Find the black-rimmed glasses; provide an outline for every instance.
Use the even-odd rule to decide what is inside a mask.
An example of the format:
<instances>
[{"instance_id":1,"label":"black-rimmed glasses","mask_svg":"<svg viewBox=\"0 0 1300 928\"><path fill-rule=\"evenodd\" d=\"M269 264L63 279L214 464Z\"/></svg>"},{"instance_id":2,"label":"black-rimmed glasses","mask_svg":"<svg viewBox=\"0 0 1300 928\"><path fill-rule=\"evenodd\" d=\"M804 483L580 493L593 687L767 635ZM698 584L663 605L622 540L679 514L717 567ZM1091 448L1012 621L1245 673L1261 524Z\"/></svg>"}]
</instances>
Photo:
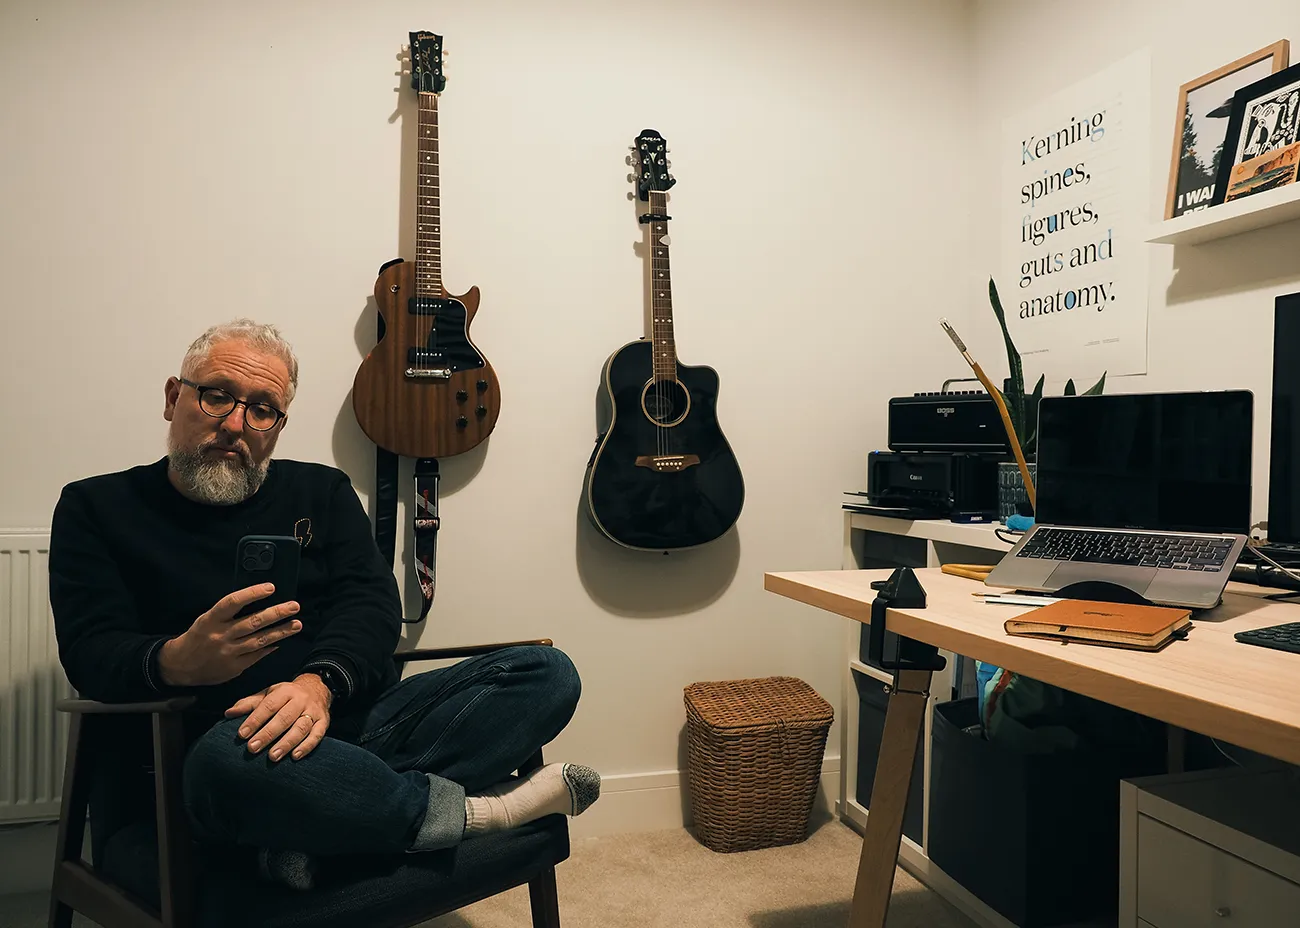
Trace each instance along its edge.
<instances>
[{"instance_id":1,"label":"black-rimmed glasses","mask_svg":"<svg viewBox=\"0 0 1300 928\"><path fill-rule=\"evenodd\" d=\"M184 378L178 378L179 382L192 388L196 391L200 408L204 413L214 418L224 418L232 413L237 406L243 406L245 410L245 422L251 428L258 431L267 431L275 427L288 414L269 404L260 402L252 403L245 400L239 400L223 389L210 386L203 386Z\"/></svg>"}]
</instances>

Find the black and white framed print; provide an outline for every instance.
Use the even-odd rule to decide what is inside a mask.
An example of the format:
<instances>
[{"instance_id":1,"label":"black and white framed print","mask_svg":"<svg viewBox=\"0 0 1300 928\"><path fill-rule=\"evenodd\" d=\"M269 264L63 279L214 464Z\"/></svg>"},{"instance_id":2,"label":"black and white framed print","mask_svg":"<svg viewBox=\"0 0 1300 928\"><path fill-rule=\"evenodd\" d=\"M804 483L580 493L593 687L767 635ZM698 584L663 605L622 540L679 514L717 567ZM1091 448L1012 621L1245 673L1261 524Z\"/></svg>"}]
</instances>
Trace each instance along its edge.
<instances>
[{"instance_id":1,"label":"black and white framed print","mask_svg":"<svg viewBox=\"0 0 1300 928\"><path fill-rule=\"evenodd\" d=\"M1242 88L1235 96L1216 184L1215 203L1225 202L1294 183L1300 165L1300 66L1289 68Z\"/></svg>"},{"instance_id":2,"label":"black and white framed print","mask_svg":"<svg viewBox=\"0 0 1300 928\"><path fill-rule=\"evenodd\" d=\"M1213 203L1217 176L1235 93L1240 89L1286 68L1289 63L1289 41L1282 39L1180 86L1177 106L1172 157L1164 218L1168 219L1208 207Z\"/></svg>"}]
</instances>

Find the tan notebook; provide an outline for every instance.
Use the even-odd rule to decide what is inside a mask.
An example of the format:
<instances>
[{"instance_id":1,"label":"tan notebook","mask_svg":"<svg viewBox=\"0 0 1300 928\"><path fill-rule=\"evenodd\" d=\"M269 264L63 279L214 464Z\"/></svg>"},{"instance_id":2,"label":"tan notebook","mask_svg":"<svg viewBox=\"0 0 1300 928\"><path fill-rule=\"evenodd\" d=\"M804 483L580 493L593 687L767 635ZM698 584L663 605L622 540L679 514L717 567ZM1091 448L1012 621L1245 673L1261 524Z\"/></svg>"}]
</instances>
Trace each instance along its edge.
<instances>
[{"instance_id":1,"label":"tan notebook","mask_svg":"<svg viewBox=\"0 0 1300 928\"><path fill-rule=\"evenodd\" d=\"M1190 611L1186 609L1072 600L1063 600L1039 608L1006 621L1004 627L1008 634L1151 651L1159 650L1175 638L1184 637L1191 626Z\"/></svg>"}]
</instances>

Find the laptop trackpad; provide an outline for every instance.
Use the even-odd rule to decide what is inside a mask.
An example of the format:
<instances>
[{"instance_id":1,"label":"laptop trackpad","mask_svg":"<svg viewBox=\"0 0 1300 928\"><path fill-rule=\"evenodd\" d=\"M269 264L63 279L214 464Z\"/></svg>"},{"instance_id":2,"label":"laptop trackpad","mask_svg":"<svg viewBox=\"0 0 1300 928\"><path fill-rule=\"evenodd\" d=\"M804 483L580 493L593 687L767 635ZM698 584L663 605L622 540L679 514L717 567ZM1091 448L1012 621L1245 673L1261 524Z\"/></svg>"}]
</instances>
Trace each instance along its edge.
<instances>
[{"instance_id":1,"label":"laptop trackpad","mask_svg":"<svg viewBox=\"0 0 1300 928\"><path fill-rule=\"evenodd\" d=\"M1146 568L1078 562L1065 562L1056 568L1049 577L1046 585L1049 589L1058 591L1072 584L1099 581L1112 583L1126 588L1143 597L1157 575L1157 568Z\"/></svg>"}]
</instances>

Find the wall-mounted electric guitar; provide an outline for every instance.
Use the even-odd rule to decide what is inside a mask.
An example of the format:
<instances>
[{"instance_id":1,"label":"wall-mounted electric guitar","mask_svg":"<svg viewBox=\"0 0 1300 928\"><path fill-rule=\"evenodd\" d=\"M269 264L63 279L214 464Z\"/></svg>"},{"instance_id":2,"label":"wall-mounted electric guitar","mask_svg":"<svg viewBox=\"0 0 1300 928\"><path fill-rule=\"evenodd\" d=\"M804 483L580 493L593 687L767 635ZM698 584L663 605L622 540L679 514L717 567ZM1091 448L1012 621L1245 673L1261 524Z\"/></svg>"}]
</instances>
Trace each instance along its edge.
<instances>
[{"instance_id":1,"label":"wall-mounted electric guitar","mask_svg":"<svg viewBox=\"0 0 1300 928\"><path fill-rule=\"evenodd\" d=\"M410 458L440 458L465 452L486 439L498 419L500 391L495 371L469 338L468 327L478 308L480 295L477 286L460 296L449 295L442 282L437 101L444 84L441 36L425 31L410 34L412 84L418 95L416 222L416 255L413 263L399 259L382 268L374 289L384 333L356 373L353 392L354 412L362 430L379 447Z\"/></svg>"},{"instance_id":2,"label":"wall-mounted electric guitar","mask_svg":"<svg viewBox=\"0 0 1300 928\"><path fill-rule=\"evenodd\" d=\"M719 379L712 367L679 365L674 342L668 238L667 191L676 181L668 173L665 141L656 130L646 129L638 137L632 155L638 197L648 202L648 212L639 219L647 227L651 282L651 335L617 350L604 365L603 380L610 419L588 466L584 490L589 515L598 529L613 541L631 548L662 550L691 547L711 541L726 533L738 519L744 501L744 485L738 463L718 424L716 412Z\"/></svg>"}]
</instances>

